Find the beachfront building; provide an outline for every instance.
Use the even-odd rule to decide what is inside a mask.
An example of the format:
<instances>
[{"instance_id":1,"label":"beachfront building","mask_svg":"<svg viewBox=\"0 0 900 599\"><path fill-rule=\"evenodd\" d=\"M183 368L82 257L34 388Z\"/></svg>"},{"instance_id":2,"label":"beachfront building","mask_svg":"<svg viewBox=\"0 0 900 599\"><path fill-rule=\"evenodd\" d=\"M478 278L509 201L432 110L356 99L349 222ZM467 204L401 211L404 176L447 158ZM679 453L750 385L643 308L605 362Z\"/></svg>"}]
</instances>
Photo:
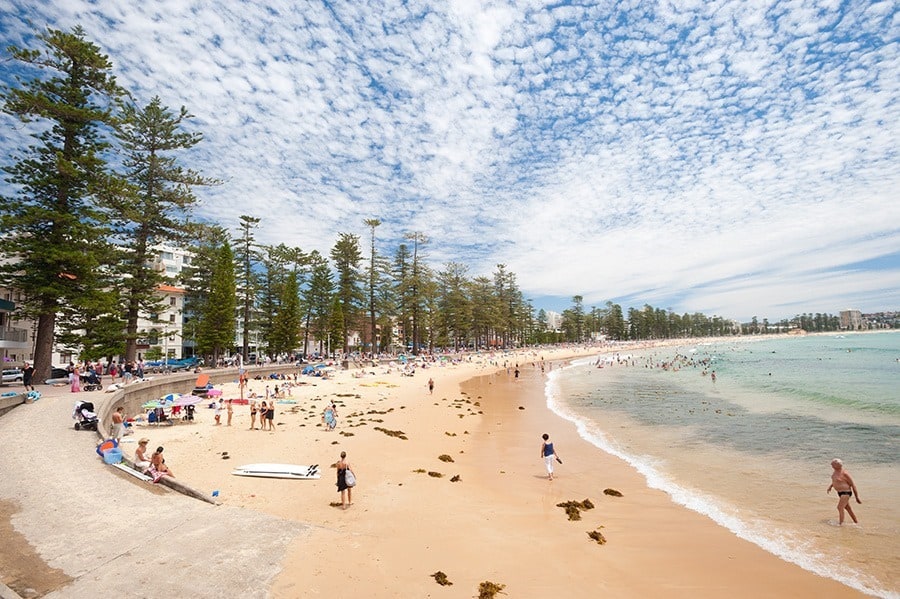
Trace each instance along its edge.
<instances>
[{"instance_id":1,"label":"beachfront building","mask_svg":"<svg viewBox=\"0 0 900 599\"><path fill-rule=\"evenodd\" d=\"M547 330L557 332L561 331L563 318L562 319L562 314L552 311L546 309Z\"/></svg>"},{"instance_id":2,"label":"beachfront building","mask_svg":"<svg viewBox=\"0 0 900 599\"><path fill-rule=\"evenodd\" d=\"M28 321L19 321L16 317L16 301L22 301L20 292L5 288L0 288L0 355L2 359L3 368L12 367L21 367L24 361L33 359L31 332L33 328Z\"/></svg>"},{"instance_id":3,"label":"beachfront building","mask_svg":"<svg viewBox=\"0 0 900 599\"><path fill-rule=\"evenodd\" d=\"M181 288L164 284L157 287L157 294L161 297L162 309L160 313L151 315L141 316L138 321L138 329L140 336L137 343L138 359L158 359L162 358L179 359L185 356L184 347L185 340L183 315L185 290Z\"/></svg>"},{"instance_id":4,"label":"beachfront building","mask_svg":"<svg viewBox=\"0 0 900 599\"><path fill-rule=\"evenodd\" d=\"M840 311L840 326L842 330L859 330L863 328L863 319L860 310L852 309Z\"/></svg>"}]
</instances>

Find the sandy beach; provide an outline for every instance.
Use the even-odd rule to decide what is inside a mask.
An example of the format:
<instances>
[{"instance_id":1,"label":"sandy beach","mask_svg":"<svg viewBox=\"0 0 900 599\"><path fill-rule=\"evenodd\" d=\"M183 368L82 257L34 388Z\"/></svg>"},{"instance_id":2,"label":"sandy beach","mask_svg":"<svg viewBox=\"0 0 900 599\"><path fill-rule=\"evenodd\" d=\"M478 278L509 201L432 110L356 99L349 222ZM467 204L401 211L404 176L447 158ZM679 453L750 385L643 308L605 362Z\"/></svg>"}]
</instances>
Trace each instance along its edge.
<instances>
[{"instance_id":1,"label":"sandy beach","mask_svg":"<svg viewBox=\"0 0 900 599\"><path fill-rule=\"evenodd\" d=\"M474 357L460 363L420 369L411 378L382 367L366 369L362 379L341 371L332 381L304 377L277 406L276 433L249 429L249 407L235 404L232 426L214 425L213 410L199 408L194 424L140 428L131 440L147 435L153 447L161 444L175 475L199 489L217 490L220 502L307 526L289 545L269 594L274 597L473 597L484 580L503 585L507 597L595 597L602 593L617 597L857 597L854 590L783 561L698 514L672 503L666 494L648 488L643 478L626 464L582 440L572 426L547 410L540 364L557 369L567 358L598 353L594 348L575 348ZM321 480L288 480L232 476L234 466L262 462L320 464ZM349 509L341 510L333 466L344 450L359 480ZM549 433L563 461L549 482L539 455L543 432ZM581 521L571 521L557 503L587 499L596 507L581 511ZM338 406L338 428L328 432L322 424L322 410L333 400ZM248 387L260 395L279 381L252 381ZM222 385L223 397L238 397L237 384ZM453 585L442 586L431 576L442 571ZM598 530L607 541L602 546L587 535ZM609 488L622 492L622 498L603 494ZM435 381L434 394L428 394L429 377ZM134 442L124 444L126 452L133 452Z\"/></svg>"}]
</instances>

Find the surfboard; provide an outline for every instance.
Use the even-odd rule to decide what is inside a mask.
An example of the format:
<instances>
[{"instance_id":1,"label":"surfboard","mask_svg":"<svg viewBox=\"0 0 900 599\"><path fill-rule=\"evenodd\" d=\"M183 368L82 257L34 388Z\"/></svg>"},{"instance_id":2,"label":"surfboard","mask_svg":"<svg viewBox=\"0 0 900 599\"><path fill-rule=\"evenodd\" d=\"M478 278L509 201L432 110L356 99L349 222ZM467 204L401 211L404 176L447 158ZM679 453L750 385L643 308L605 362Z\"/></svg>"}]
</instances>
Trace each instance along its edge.
<instances>
[{"instance_id":1,"label":"surfboard","mask_svg":"<svg viewBox=\"0 0 900 599\"><path fill-rule=\"evenodd\" d=\"M144 481L151 481L152 478L125 465L121 463L115 463L110 465L128 474Z\"/></svg>"},{"instance_id":2,"label":"surfboard","mask_svg":"<svg viewBox=\"0 0 900 599\"><path fill-rule=\"evenodd\" d=\"M309 466L305 465L280 464L270 463L263 463L261 464L253 464L241 466L236 468L232 471L232 475L255 477L298 479L319 479L318 464Z\"/></svg>"}]
</instances>

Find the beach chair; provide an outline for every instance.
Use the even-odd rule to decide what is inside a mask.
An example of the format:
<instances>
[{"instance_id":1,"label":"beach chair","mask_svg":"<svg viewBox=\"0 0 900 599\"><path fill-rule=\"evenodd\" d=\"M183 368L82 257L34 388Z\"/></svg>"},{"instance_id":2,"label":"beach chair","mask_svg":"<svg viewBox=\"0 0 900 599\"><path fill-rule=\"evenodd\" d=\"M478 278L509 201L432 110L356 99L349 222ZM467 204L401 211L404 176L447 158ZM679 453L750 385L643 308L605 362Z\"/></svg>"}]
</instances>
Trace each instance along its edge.
<instances>
[{"instance_id":1,"label":"beach chair","mask_svg":"<svg viewBox=\"0 0 900 599\"><path fill-rule=\"evenodd\" d=\"M192 391L192 395L201 396L205 397L209 388L209 374L200 374L197 379L194 390Z\"/></svg>"}]
</instances>

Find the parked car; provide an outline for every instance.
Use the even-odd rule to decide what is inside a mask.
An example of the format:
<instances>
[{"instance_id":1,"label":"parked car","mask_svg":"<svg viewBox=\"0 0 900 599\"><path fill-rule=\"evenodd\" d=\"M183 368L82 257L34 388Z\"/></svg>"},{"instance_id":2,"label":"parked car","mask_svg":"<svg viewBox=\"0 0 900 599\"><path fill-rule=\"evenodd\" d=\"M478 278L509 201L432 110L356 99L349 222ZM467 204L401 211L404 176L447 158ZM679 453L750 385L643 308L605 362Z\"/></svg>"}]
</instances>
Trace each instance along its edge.
<instances>
[{"instance_id":1,"label":"parked car","mask_svg":"<svg viewBox=\"0 0 900 599\"><path fill-rule=\"evenodd\" d=\"M2 371L2 380L4 383L13 382L21 382L23 379L23 371L17 367L13 369L6 369Z\"/></svg>"},{"instance_id":2,"label":"parked car","mask_svg":"<svg viewBox=\"0 0 900 599\"><path fill-rule=\"evenodd\" d=\"M45 383L49 385L64 383L68 382L68 371L66 368L56 367L51 367L51 373L50 377L45 380Z\"/></svg>"}]
</instances>

